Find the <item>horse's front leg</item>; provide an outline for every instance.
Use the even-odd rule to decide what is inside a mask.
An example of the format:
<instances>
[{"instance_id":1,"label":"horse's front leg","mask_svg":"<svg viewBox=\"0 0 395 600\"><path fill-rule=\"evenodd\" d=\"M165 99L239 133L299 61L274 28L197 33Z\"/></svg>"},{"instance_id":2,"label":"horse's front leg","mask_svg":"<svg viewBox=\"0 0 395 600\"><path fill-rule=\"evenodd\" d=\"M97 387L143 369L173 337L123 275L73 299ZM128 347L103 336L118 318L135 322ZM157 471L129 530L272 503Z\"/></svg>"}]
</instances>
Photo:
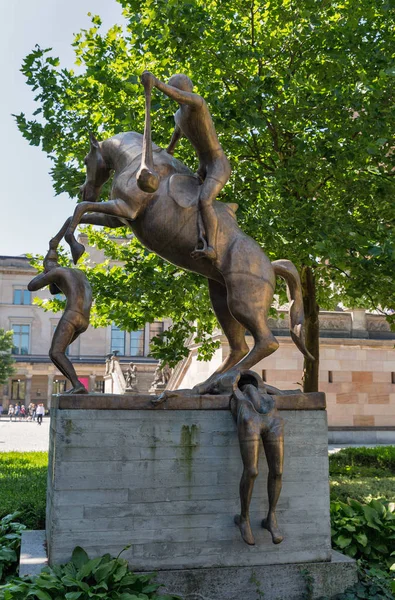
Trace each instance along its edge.
<instances>
[{"instance_id":1,"label":"horse's front leg","mask_svg":"<svg viewBox=\"0 0 395 600\"><path fill-rule=\"evenodd\" d=\"M80 220L80 224L87 224L101 226L111 228L116 228L123 227L125 224L116 217L112 217L108 215L104 214L96 213L91 213L89 214L85 214ZM72 217L69 217L65 222L57 234L51 239L49 243L49 247L56 250L60 242L63 238L72 220Z\"/></svg>"},{"instance_id":2,"label":"horse's front leg","mask_svg":"<svg viewBox=\"0 0 395 600\"><path fill-rule=\"evenodd\" d=\"M65 239L70 246L71 251L74 263L76 264L86 249L75 238L74 233L76 228L82 221L84 214L90 212L103 213L109 217L124 218L132 220L136 217L135 211L128 206L123 200L117 199L104 202L81 202L76 208L69 224L65 235ZM123 226L124 224L120 221L118 226Z\"/></svg>"}]
</instances>

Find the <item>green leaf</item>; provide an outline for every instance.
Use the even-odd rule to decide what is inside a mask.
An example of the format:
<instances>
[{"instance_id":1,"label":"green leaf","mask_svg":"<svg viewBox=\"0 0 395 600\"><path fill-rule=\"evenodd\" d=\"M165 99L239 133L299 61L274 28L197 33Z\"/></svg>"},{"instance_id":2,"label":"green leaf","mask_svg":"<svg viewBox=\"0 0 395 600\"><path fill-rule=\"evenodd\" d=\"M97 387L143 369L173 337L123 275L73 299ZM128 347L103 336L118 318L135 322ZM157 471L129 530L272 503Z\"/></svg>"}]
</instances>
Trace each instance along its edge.
<instances>
[{"instance_id":1,"label":"green leaf","mask_svg":"<svg viewBox=\"0 0 395 600\"><path fill-rule=\"evenodd\" d=\"M73 551L72 556L72 562L77 569L79 569L89 561L89 558L87 554L81 547L77 546Z\"/></svg>"},{"instance_id":2,"label":"green leaf","mask_svg":"<svg viewBox=\"0 0 395 600\"><path fill-rule=\"evenodd\" d=\"M345 548L352 543L352 538L350 537L346 537L342 535L339 535L336 539L335 537L335 542L341 549Z\"/></svg>"},{"instance_id":3,"label":"green leaf","mask_svg":"<svg viewBox=\"0 0 395 600\"><path fill-rule=\"evenodd\" d=\"M361 532L362 533L357 534L354 539L356 539L360 545L361 544L363 547L367 546L368 540L368 539L365 533Z\"/></svg>"}]
</instances>

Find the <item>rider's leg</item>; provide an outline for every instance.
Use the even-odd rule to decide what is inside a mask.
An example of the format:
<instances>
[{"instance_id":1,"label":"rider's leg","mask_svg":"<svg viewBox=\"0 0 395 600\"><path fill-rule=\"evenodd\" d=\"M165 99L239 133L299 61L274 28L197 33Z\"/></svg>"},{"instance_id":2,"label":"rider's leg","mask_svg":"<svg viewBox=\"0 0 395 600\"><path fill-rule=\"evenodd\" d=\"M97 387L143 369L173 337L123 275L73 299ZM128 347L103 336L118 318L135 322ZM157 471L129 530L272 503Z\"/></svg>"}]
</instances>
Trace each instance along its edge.
<instances>
[{"instance_id":1,"label":"rider's leg","mask_svg":"<svg viewBox=\"0 0 395 600\"><path fill-rule=\"evenodd\" d=\"M119 217L134 220L137 214L135 210L129 206L126 202L120 199L116 199L104 202L82 202L76 207L67 231L65 235L65 239L70 245L74 263L76 264L83 253L85 249L83 245L78 243L74 236L74 232L85 213L90 212L102 213L114 217Z\"/></svg>"},{"instance_id":2,"label":"rider's leg","mask_svg":"<svg viewBox=\"0 0 395 600\"><path fill-rule=\"evenodd\" d=\"M249 509L253 491L255 480L258 474L258 467L260 436L259 430L254 419L254 411L249 408L247 400L238 410L237 425L240 450L244 468L239 487L241 509L240 514L235 516L234 521L238 526L245 542L251 545L255 543L250 524Z\"/></svg>"},{"instance_id":3,"label":"rider's leg","mask_svg":"<svg viewBox=\"0 0 395 600\"><path fill-rule=\"evenodd\" d=\"M283 540L283 536L279 530L275 511L282 487L283 459L283 448L284 444L283 433L283 422L279 418L273 429L269 432L262 434L262 439L264 447L269 470L268 475L267 487L269 504L269 508L267 516L262 522L262 526L270 532L272 536L273 543L278 544Z\"/></svg>"},{"instance_id":4,"label":"rider's leg","mask_svg":"<svg viewBox=\"0 0 395 600\"><path fill-rule=\"evenodd\" d=\"M83 385L79 381L74 368L71 362L65 354L67 348L78 336L77 329L75 325L62 317L55 331L49 353L50 359L65 377L70 380L70 381L76 394L87 391Z\"/></svg>"},{"instance_id":5,"label":"rider's leg","mask_svg":"<svg viewBox=\"0 0 395 600\"><path fill-rule=\"evenodd\" d=\"M249 348L245 340L245 329L232 315L229 310L227 300L227 291L225 286L214 280L208 280L209 286L209 292L212 305L215 313L223 331L229 343L230 348L230 352L215 373L223 373L235 365L249 352Z\"/></svg>"},{"instance_id":6,"label":"rider's leg","mask_svg":"<svg viewBox=\"0 0 395 600\"><path fill-rule=\"evenodd\" d=\"M207 246L201 249L197 248L190 254L194 259L207 258L211 260L215 260L217 254L216 249L216 238L218 222L216 212L213 206L213 202L223 188L224 183L210 176L208 176L202 185L202 188L199 197L199 210L201 214L204 226L207 243ZM199 238L203 238L201 230L199 231Z\"/></svg>"}]
</instances>

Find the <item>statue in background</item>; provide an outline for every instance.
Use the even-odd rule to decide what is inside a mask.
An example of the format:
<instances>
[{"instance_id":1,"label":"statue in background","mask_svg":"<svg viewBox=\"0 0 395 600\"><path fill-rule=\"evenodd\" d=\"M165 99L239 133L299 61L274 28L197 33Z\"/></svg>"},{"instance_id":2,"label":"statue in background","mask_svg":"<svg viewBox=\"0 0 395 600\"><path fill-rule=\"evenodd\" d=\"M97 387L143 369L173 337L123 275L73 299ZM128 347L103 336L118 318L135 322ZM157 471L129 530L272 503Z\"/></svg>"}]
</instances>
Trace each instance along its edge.
<instances>
[{"instance_id":1,"label":"statue in background","mask_svg":"<svg viewBox=\"0 0 395 600\"><path fill-rule=\"evenodd\" d=\"M283 538L278 528L276 514L276 508L282 487L283 453L284 445L283 420L278 414L273 396L267 393L264 382L253 372L247 371L240 374L234 382L230 405L232 414L237 424L239 443L244 468L240 484L240 493L241 511L234 519L240 530L243 540L250 545L255 545L255 540L250 526L249 509L254 485L258 472L259 447L262 440L269 469L267 486L269 505L267 517L262 520L262 526L271 533L273 543L278 544L282 542Z\"/></svg>"},{"instance_id":2,"label":"statue in background","mask_svg":"<svg viewBox=\"0 0 395 600\"><path fill-rule=\"evenodd\" d=\"M137 386L137 365L132 362L130 362L128 368L125 373L125 376L126 390L136 390Z\"/></svg>"},{"instance_id":3,"label":"statue in background","mask_svg":"<svg viewBox=\"0 0 395 600\"><path fill-rule=\"evenodd\" d=\"M170 378L172 373L172 369L166 364L162 368L160 364L156 368L153 381L149 390L149 392L154 394L165 389Z\"/></svg>"},{"instance_id":4,"label":"statue in background","mask_svg":"<svg viewBox=\"0 0 395 600\"><path fill-rule=\"evenodd\" d=\"M36 276L28 285L29 291L36 291L49 285L50 292L54 294L63 293L66 298L66 307L54 333L49 354L51 360L57 368L72 383L72 388L64 393L73 394L89 393L79 380L74 368L66 353L68 346L72 343L88 328L92 299L91 287L86 276L81 270L62 267L58 265L58 254L55 249L50 248L43 261L44 272Z\"/></svg>"}]
</instances>

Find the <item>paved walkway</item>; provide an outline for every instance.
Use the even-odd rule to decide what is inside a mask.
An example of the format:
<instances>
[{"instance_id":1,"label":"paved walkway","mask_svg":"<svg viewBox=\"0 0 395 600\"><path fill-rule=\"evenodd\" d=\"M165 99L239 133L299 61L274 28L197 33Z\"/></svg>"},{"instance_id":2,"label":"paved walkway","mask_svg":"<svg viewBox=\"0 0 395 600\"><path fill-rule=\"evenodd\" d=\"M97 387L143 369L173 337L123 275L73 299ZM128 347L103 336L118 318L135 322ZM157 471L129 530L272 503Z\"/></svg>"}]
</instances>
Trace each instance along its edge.
<instances>
[{"instance_id":1,"label":"paved walkway","mask_svg":"<svg viewBox=\"0 0 395 600\"><path fill-rule=\"evenodd\" d=\"M11 422L3 416L0 420L0 452L18 451L22 452L35 451L47 451L49 444L49 425L50 421L49 417L44 417L43 423L40 427L36 422L25 422L21 421Z\"/></svg>"}]
</instances>

